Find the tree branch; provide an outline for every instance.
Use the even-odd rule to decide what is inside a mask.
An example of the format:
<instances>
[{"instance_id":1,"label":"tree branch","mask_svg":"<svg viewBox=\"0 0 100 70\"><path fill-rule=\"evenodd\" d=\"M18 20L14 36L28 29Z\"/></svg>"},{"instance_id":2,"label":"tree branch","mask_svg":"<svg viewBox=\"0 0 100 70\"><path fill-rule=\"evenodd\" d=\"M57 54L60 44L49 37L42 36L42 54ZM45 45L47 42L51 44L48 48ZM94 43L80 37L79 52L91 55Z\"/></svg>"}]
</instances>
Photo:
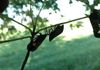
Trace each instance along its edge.
<instances>
[{"instance_id":1,"label":"tree branch","mask_svg":"<svg viewBox=\"0 0 100 70\"><path fill-rule=\"evenodd\" d=\"M14 39L2 41L0 41L0 44L10 42L19 40L29 38L32 36L25 36L27 37L23 37Z\"/></svg>"},{"instance_id":2,"label":"tree branch","mask_svg":"<svg viewBox=\"0 0 100 70\"><path fill-rule=\"evenodd\" d=\"M11 20L24 27L29 30L30 33L32 33L32 30L28 27L17 21L12 18L8 17L4 17ZM4 16L5 15L1 14L0 15Z\"/></svg>"},{"instance_id":3,"label":"tree branch","mask_svg":"<svg viewBox=\"0 0 100 70\"><path fill-rule=\"evenodd\" d=\"M39 11L38 15L37 16L34 24L33 25L33 32L31 33L35 33L37 21L40 14L44 5L44 2L40 10ZM29 57L30 51L28 49L28 51L25 58L21 67L21 70L24 70L24 68L26 64ZM32 38L34 37L34 34L32 34ZM30 10L31 12L31 8L30 6ZM33 23L33 18L32 21ZM32 16L31 15L31 17L32 17ZM31 39L31 40L32 40L32 39Z\"/></svg>"},{"instance_id":4,"label":"tree branch","mask_svg":"<svg viewBox=\"0 0 100 70\"><path fill-rule=\"evenodd\" d=\"M32 26L34 26L34 24L33 13L32 15L33 12L31 4L30 5L30 11L31 15L30 16L32 20ZM32 31L31 36L33 32L34 31Z\"/></svg>"},{"instance_id":5,"label":"tree branch","mask_svg":"<svg viewBox=\"0 0 100 70\"><path fill-rule=\"evenodd\" d=\"M36 34L43 30L47 29L48 28L53 27L59 25L67 24L71 22L72 22L83 19L88 18L86 15L85 17L77 18L78 19L68 20L70 21L60 23L53 25L43 28L37 31Z\"/></svg>"},{"instance_id":6,"label":"tree branch","mask_svg":"<svg viewBox=\"0 0 100 70\"><path fill-rule=\"evenodd\" d=\"M21 70L24 70L24 68L26 64L30 54L30 51L27 51L25 58L21 67Z\"/></svg>"},{"instance_id":7,"label":"tree branch","mask_svg":"<svg viewBox=\"0 0 100 70\"><path fill-rule=\"evenodd\" d=\"M72 20L65 22L60 23L46 27L41 29L36 32L36 34L41 31L51 27L53 27L57 25L60 25L65 24L79 20L86 18L88 17L86 16L84 17L83 17ZM32 36L25 36L27 37L23 37L14 39L2 41L0 41L0 44L3 43L15 41L23 39L30 38Z\"/></svg>"},{"instance_id":8,"label":"tree branch","mask_svg":"<svg viewBox=\"0 0 100 70\"><path fill-rule=\"evenodd\" d=\"M44 1L43 4L39 11L39 12L36 18L35 22L33 26L33 32L35 32L37 21L42 10L44 6Z\"/></svg>"}]
</instances>

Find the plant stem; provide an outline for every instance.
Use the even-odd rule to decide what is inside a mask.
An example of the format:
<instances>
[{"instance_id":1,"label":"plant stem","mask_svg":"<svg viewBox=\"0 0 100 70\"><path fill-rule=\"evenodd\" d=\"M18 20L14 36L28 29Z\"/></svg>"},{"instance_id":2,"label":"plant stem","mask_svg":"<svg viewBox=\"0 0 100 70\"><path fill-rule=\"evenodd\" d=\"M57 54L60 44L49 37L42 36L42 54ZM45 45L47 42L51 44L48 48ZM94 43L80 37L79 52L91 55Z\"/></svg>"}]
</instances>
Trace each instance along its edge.
<instances>
[{"instance_id":1,"label":"plant stem","mask_svg":"<svg viewBox=\"0 0 100 70\"><path fill-rule=\"evenodd\" d=\"M71 22L73 22L79 20L86 18L88 17L86 16L84 17L83 17L75 19L65 22L60 23L53 25L43 28L37 31L36 34L41 31L46 29L52 27L59 25L67 24Z\"/></svg>"},{"instance_id":2,"label":"plant stem","mask_svg":"<svg viewBox=\"0 0 100 70\"><path fill-rule=\"evenodd\" d=\"M28 27L17 21L12 18L8 17L4 17L11 20L24 27L30 31L31 34L32 32L32 30ZM5 16L1 14L0 14L1 16Z\"/></svg>"},{"instance_id":3,"label":"plant stem","mask_svg":"<svg viewBox=\"0 0 100 70\"><path fill-rule=\"evenodd\" d=\"M29 57L30 51L27 51L27 53L25 57L24 61L21 67L21 70L24 70L26 64Z\"/></svg>"},{"instance_id":4,"label":"plant stem","mask_svg":"<svg viewBox=\"0 0 100 70\"><path fill-rule=\"evenodd\" d=\"M42 10L44 6L44 2L42 6L43 7L41 7L37 16L35 22L33 26L33 32L35 32L36 28L37 21Z\"/></svg>"},{"instance_id":5,"label":"plant stem","mask_svg":"<svg viewBox=\"0 0 100 70\"><path fill-rule=\"evenodd\" d=\"M0 41L0 44L4 43L9 42L15 41L23 39L30 38L32 36L25 36L27 37L23 37L14 39L8 40Z\"/></svg>"}]
</instances>

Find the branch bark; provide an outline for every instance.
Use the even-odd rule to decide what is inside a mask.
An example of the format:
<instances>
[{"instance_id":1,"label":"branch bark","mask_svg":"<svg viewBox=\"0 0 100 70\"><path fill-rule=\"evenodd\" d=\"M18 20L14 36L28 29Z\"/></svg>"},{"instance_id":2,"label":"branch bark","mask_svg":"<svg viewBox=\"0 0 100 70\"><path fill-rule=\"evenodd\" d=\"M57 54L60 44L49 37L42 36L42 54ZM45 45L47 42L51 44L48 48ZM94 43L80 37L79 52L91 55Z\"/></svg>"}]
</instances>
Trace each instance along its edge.
<instances>
[{"instance_id":1,"label":"branch bark","mask_svg":"<svg viewBox=\"0 0 100 70\"><path fill-rule=\"evenodd\" d=\"M0 41L0 44L10 42L19 40L29 38L32 36L25 36L27 37L23 37L14 39L2 41Z\"/></svg>"},{"instance_id":2,"label":"branch bark","mask_svg":"<svg viewBox=\"0 0 100 70\"><path fill-rule=\"evenodd\" d=\"M41 31L51 27L53 27L57 25L61 25L70 23L71 22L72 22L83 19L88 18L88 16L84 16L84 17L79 18L67 21L68 22L64 22L53 25L43 28L37 31L36 34Z\"/></svg>"},{"instance_id":3,"label":"branch bark","mask_svg":"<svg viewBox=\"0 0 100 70\"><path fill-rule=\"evenodd\" d=\"M12 18L8 17L4 17L11 20L24 27L29 30L30 33L32 33L32 30L28 27L17 21ZM1 16L5 16L2 14L0 14Z\"/></svg>"}]
</instances>

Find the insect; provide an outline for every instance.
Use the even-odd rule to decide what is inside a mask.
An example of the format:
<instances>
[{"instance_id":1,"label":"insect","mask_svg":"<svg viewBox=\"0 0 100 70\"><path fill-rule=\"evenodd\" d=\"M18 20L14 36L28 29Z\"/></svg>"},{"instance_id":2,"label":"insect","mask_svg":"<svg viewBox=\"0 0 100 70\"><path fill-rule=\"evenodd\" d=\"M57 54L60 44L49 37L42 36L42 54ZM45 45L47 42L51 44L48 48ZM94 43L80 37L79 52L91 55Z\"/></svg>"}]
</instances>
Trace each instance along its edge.
<instances>
[{"instance_id":1,"label":"insect","mask_svg":"<svg viewBox=\"0 0 100 70\"><path fill-rule=\"evenodd\" d=\"M49 34L49 41L51 41L56 37L62 33L64 29L64 25L57 25L55 29Z\"/></svg>"},{"instance_id":2,"label":"insect","mask_svg":"<svg viewBox=\"0 0 100 70\"><path fill-rule=\"evenodd\" d=\"M100 15L99 10L94 9L92 13L91 13L89 17L93 30L94 36L98 38L100 38Z\"/></svg>"},{"instance_id":3,"label":"insect","mask_svg":"<svg viewBox=\"0 0 100 70\"><path fill-rule=\"evenodd\" d=\"M10 0L0 0L0 13L4 13L2 12L8 7L9 1Z\"/></svg>"},{"instance_id":4,"label":"insect","mask_svg":"<svg viewBox=\"0 0 100 70\"><path fill-rule=\"evenodd\" d=\"M37 36L35 40L31 40L27 47L28 50L31 51L35 51L42 43L46 37L48 35L45 34L43 35L41 35Z\"/></svg>"}]
</instances>

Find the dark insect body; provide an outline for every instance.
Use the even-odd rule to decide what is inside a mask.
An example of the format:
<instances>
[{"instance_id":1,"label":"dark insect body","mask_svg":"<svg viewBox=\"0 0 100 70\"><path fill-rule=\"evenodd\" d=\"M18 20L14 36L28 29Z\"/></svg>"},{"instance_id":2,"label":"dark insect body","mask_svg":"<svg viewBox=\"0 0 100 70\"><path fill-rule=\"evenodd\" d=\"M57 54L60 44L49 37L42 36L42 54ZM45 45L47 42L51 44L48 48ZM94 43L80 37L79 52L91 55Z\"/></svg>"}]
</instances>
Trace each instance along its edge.
<instances>
[{"instance_id":1,"label":"dark insect body","mask_svg":"<svg viewBox=\"0 0 100 70\"><path fill-rule=\"evenodd\" d=\"M92 13L91 13L89 17L93 30L94 36L98 38L100 38L100 15L99 10L94 9Z\"/></svg>"},{"instance_id":2,"label":"dark insect body","mask_svg":"<svg viewBox=\"0 0 100 70\"><path fill-rule=\"evenodd\" d=\"M49 35L49 41L51 41L56 37L62 33L64 28L64 25L57 25L57 26Z\"/></svg>"},{"instance_id":3,"label":"dark insect body","mask_svg":"<svg viewBox=\"0 0 100 70\"><path fill-rule=\"evenodd\" d=\"M48 35L40 35L34 40L33 40L28 44L27 49L30 51L35 51L42 43L46 37Z\"/></svg>"},{"instance_id":4,"label":"dark insect body","mask_svg":"<svg viewBox=\"0 0 100 70\"><path fill-rule=\"evenodd\" d=\"M10 0L0 0L0 13L4 13L2 12L8 7L9 1Z\"/></svg>"}]
</instances>

